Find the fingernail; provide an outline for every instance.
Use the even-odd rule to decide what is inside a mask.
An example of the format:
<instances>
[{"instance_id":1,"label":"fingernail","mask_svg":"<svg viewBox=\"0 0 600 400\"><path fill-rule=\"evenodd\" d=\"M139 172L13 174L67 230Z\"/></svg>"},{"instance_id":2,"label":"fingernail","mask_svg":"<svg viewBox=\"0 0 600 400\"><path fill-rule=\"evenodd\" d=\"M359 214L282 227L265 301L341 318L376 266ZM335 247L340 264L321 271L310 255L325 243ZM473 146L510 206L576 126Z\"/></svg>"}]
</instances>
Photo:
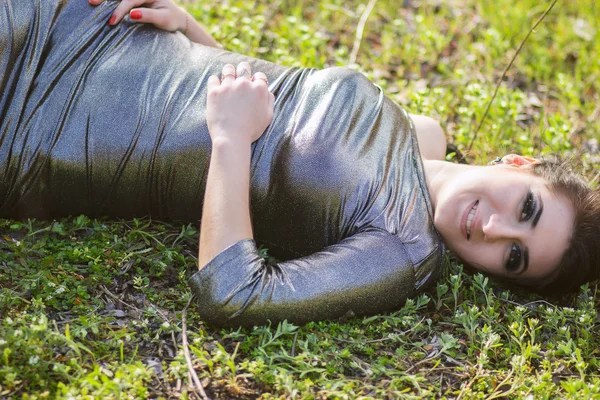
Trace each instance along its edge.
<instances>
[{"instance_id":1,"label":"fingernail","mask_svg":"<svg viewBox=\"0 0 600 400\"><path fill-rule=\"evenodd\" d=\"M117 17L115 16L117 15L112 15L108 22L109 25L113 25L115 22Z\"/></svg>"},{"instance_id":2,"label":"fingernail","mask_svg":"<svg viewBox=\"0 0 600 400\"><path fill-rule=\"evenodd\" d=\"M142 18L142 12L139 10L134 10L130 12L130 18L134 20L138 20Z\"/></svg>"}]
</instances>

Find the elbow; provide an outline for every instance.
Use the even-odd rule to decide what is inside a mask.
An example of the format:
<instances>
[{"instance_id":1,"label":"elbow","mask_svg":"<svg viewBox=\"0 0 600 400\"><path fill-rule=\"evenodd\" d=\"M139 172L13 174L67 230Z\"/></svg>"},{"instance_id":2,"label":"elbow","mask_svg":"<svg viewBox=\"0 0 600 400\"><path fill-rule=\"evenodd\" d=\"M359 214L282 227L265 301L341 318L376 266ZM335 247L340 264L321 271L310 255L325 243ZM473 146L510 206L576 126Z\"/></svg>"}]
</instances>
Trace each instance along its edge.
<instances>
[{"instance_id":1,"label":"elbow","mask_svg":"<svg viewBox=\"0 0 600 400\"><path fill-rule=\"evenodd\" d=\"M237 316L245 310L252 303L256 290L256 280L261 276L260 272L263 271L264 262L258 254L253 240L241 240L218 254L190 278L189 283L197 310L202 320L211 325L220 326L240 326L237 322Z\"/></svg>"},{"instance_id":2,"label":"elbow","mask_svg":"<svg viewBox=\"0 0 600 400\"><path fill-rule=\"evenodd\" d=\"M235 296L217 291L198 291L194 290L194 303L199 317L209 326L221 328L235 328L242 327L247 328L272 322L278 322L278 320L268 317L265 313L261 312L261 307L256 307L254 303L258 300L256 295L245 299L239 296Z\"/></svg>"},{"instance_id":3,"label":"elbow","mask_svg":"<svg viewBox=\"0 0 600 400\"><path fill-rule=\"evenodd\" d=\"M201 319L210 326L221 327L249 327L261 322L254 311L264 292L264 287L256 280L262 275L249 272L242 273L243 265L235 265L237 273L231 273L231 271L220 271L224 273L214 273L210 265L205 269L197 272L189 281L196 310Z\"/></svg>"},{"instance_id":4,"label":"elbow","mask_svg":"<svg viewBox=\"0 0 600 400\"><path fill-rule=\"evenodd\" d=\"M213 278L202 276L198 273L190 279L190 286L194 297L193 302L201 319L209 325L219 327L239 326L234 323L234 317L244 305L236 304L231 293L231 288L227 287Z\"/></svg>"}]
</instances>

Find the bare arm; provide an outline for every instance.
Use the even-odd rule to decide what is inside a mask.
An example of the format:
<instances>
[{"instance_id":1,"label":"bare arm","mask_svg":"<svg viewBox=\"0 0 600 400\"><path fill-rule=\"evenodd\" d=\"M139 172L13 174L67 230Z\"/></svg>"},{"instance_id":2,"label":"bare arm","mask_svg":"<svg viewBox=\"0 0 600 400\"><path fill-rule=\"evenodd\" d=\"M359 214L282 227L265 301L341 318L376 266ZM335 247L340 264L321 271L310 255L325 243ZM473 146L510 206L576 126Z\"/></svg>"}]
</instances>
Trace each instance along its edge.
<instances>
[{"instance_id":1,"label":"bare arm","mask_svg":"<svg viewBox=\"0 0 600 400\"><path fill-rule=\"evenodd\" d=\"M426 116L410 114L410 116L414 124L422 159L428 160L444 160L446 151L446 140L444 132L438 122L431 118Z\"/></svg>"},{"instance_id":2,"label":"bare arm","mask_svg":"<svg viewBox=\"0 0 600 400\"><path fill-rule=\"evenodd\" d=\"M131 20L140 23L152 24L157 28L172 32L179 31L185 34L191 41L211 47L220 47L214 38L206 31L204 27L191 16L186 10L179 6L171 0L122 0L115 9L108 22L108 24L113 26L121 22L128 13ZM94 6L100 5L106 0L89 0L89 3Z\"/></svg>"},{"instance_id":3,"label":"bare arm","mask_svg":"<svg viewBox=\"0 0 600 400\"><path fill-rule=\"evenodd\" d=\"M193 42L201 44L212 47L221 47L213 37L207 32L205 28L188 13L184 10L185 15L186 19L185 23L184 28L179 30L185 33L188 38Z\"/></svg>"},{"instance_id":4,"label":"bare arm","mask_svg":"<svg viewBox=\"0 0 600 400\"><path fill-rule=\"evenodd\" d=\"M208 92L206 116L210 135L213 144L204 201L200 235L199 258L199 268L201 269L225 249L241 240L253 238L249 207L249 187L251 143L260 137L272 119L274 96L268 90L265 75L259 72L252 76L249 63L243 62L236 68L230 64L224 65L222 82L217 76L211 76L208 83Z\"/></svg>"},{"instance_id":5,"label":"bare arm","mask_svg":"<svg viewBox=\"0 0 600 400\"><path fill-rule=\"evenodd\" d=\"M220 137L213 140L213 144L203 208L203 214L201 224L198 265L200 270L219 253L240 240L253 238L249 209L250 142L246 141L242 142Z\"/></svg>"}]
</instances>

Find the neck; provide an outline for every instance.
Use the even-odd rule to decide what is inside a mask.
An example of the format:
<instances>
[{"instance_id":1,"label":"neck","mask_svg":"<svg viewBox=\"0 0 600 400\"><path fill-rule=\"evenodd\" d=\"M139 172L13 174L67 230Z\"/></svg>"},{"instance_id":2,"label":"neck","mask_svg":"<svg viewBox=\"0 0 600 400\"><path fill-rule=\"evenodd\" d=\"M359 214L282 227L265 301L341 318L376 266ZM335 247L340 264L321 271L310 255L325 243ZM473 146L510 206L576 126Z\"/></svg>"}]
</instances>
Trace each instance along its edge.
<instances>
[{"instance_id":1,"label":"neck","mask_svg":"<svg viewBox=\"0 0 600 400\"><path fill-rule=\"evenodd\" d=\"M428 189L432 203L433 208L435 213L437 202L439 195L447 184L452 184L452 178L456 175L468 168L473 168L473 166L462 164L457 164L439 160L423 160L423 162L426 179Z\"/></svg>"}]
</instances>

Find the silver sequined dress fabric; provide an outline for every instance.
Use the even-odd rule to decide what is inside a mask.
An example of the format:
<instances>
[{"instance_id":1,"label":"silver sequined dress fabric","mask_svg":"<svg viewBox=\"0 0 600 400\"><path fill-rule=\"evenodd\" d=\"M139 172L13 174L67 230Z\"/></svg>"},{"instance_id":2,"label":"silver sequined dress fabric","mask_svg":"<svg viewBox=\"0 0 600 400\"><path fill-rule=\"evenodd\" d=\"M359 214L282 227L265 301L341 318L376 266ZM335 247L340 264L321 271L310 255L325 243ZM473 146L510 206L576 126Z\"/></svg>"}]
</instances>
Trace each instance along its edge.
<instances>
[{"instance_id":1,"label":"silver sequined dress fabric","mask_svg":"<svg viewBox=\"0 0 600 400\"><path fill-rule=\"evenodd\" d=\"M290 68L191 43L184 36L125 21L114 28L105 24L118 2L108 0L100 7L91 7L86 0L0 0L0 216L50 218L81 214L129 218L150 215L156 219L199 222L211 147L205 119L206 80L226 63L250 62L254 71L265 71L276 99L273 122L251 149L251 211L255 240L244 240L226 249L190 280L201 318L214 325L235 326L287 320L299 323L348 315L367 315L399 308L402 303L434 280L443 264L443 246L433 226L431 206L413 127L406 113L361 74L341 67L322 70ZM281 263L267 264L259 255L256 242L265 246Z\"/></svg>"}]
</instances>

